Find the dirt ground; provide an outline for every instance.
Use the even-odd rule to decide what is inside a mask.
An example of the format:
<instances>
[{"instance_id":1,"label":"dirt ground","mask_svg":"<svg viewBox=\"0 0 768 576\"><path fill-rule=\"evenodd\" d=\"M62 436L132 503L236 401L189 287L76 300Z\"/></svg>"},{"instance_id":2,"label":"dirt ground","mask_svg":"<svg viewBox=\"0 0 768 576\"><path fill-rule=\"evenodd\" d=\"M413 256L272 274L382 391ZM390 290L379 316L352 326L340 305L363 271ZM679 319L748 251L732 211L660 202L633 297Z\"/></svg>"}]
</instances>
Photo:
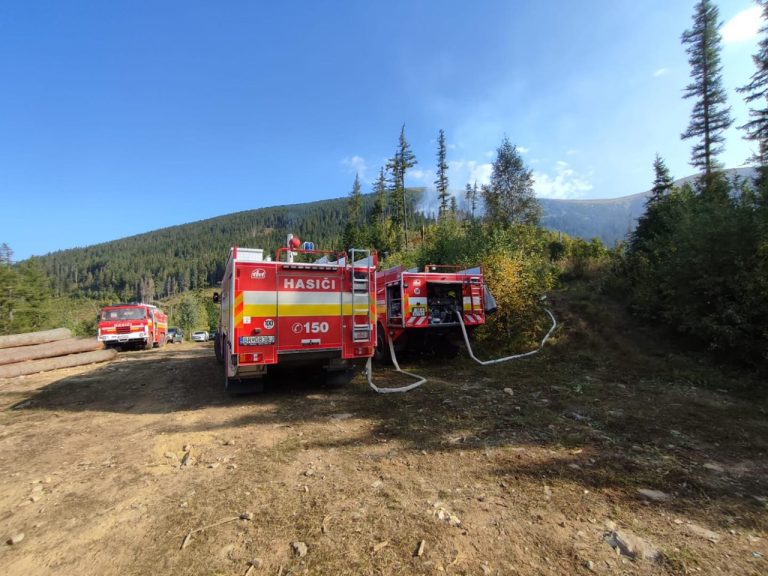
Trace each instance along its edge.
<instances>
[{"instance_id":1,"label":"dirt ground","mask_svg":"<svg viewBox=\"0 0 768 576\"><path fill-rule=\"evenodd\" d=\"M562 325L541 355L508 364L482 368L464 357L448 362L427 358L404 359L404 368L429 377L429 383L407 394L376 395L361 376L345 387L329 388L303 374L273 380L262 395L227 397L210 344L183 343L147 352L123 353L112 363L0 381L0 570L5 576L51 574L287 575L292 574L768 574L768 402L749 377L728 373L670 349L659 337L635 327L617 310L588 297L564 293L553 296ZM374 373L379 385L403 385L408 379L382 367Z\"/></svg>"}]
</instances>

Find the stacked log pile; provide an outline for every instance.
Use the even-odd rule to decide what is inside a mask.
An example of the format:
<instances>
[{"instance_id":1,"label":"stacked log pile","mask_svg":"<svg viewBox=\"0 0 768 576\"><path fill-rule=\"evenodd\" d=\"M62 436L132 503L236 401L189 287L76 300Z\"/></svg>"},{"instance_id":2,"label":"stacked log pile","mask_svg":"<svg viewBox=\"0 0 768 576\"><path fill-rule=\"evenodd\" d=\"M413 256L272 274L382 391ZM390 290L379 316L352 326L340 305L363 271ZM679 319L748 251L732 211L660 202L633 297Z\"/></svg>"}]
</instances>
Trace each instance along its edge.
<instances>
[{"instance_id":1,"label":"stacked log pile","mask_svg":"<svg viewBox=\"0 0 768 576\"><path fill-rule=\"evenodd\" d=\"M69 329L62 328L47 331L0 336L0 378L7 378L47 371L55 369L108 361L114 358L117 353L114 349L103 349L102 344L95 339L85 339L73 338Z\"/></svg>"}]
</instances>

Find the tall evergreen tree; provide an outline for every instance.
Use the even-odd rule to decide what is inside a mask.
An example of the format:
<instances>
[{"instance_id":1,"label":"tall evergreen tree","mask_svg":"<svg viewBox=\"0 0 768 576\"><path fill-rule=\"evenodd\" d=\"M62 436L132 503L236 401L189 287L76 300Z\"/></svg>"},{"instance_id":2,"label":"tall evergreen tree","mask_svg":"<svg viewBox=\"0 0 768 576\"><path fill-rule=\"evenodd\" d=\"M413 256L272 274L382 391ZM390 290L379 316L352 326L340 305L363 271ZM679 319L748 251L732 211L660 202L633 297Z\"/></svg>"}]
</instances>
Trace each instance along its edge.
<instances>
[{"instance_id":1,"label":"tall evergreen tree","mask_svg":"<svg viewBox=\"0 0 768 576\"><path fill-rule=\"evenodd\" d=\"M356 172L355 178L348 202L347 219L342 237L344 248L361 247L364 243L365 232L362 227L362 211L363 205L361 187L359 176Z\"/></svg>"},{"instance_id":2,"label":"tall evergreen tree","mask_svg":"<svg viewBox=\"0 0 768 576\"><path fill-rule=\"evenodd\" d=\"M467 182L465 189L465 198L468 207L470 211L471 217L474 221L477 203L479 196L479 192L477 182L476 180L472 186Z\"/></svg>"},{"instance_id":3,"label":"tall evergreen tree","mask_svg":"<svg viewBox=\"0 0 768 576\"><path fill-rule=\"evenodd\" d=\"M384 252L390 249L388 234L387 201L387 184L386 179L385 170L382 166L379 173L379 177L373 185L374 203L368 221L371 228L370 243L377 251Z\"/></svg>"},{"instance_id":4,"label":"tall evergreen tree","mask_svg":"<svg viewBox=\"0 0 768 576\"><path fill-rule=\"evenodd\" d=\"M447 173L448 169L448 165L446 161L446 147L444 131L440 128L438 138L437 167L437 176L434 182L438 194L439 206L439 217L442 218L446 216L449 209L451 196L448 190L449 183Z\"/></svg>"},{"instance_id":5,"label":"tall evergreen tree","mask_svg":"<svg viewBox=\"0 0 768 576\"><path fill-rule=\"evenodd\" d=\"M756 69L748 84L738 89L739 92L746 94L745 101L750 104L762 103L762 107L750 108L750 120L740 128L746 131L746 138L755 142L758 148L756 153L750 159L758 164L761 170L762 179L767 179L765 173L768 168L768 0L759 0L758 2L762 7L763 25L760 30L762 37L758 46L758 53L752 56Z\"/></svg>"},{"instance_id":6,"label":"tall evergreen tree","mask_svg":"<svg viewBox=\"0 0 768 576\"><path fill-rule=\"evenodd\" d=\"M0 265L5 264L9 265L12 264L13 255L13 251L10 246L6 243L2 243L0 246Z\"/></svg>"},{"instance_id":7,"label":"tall evergreen tree","mask_svg":"<svg viewBox=\"0 0 768 576\"><path fill-rule=\"evenodd\" d=\"M388 162L387 167L390 175L391 211L393 224L398 232L398 239L401 233L402 243L398 240L398 244L408 247L408 229L407 204L405 184L405 177L408 169L416 165L417 161L405 137L405 125L402 125L398 147L392 159Z\"/></svg>"},{"instance_id":8,"label":"tall evergreen tree","mask_svg":"<svg viewBox=\"0 0 768 576\"><path fill-rule=\"evenodd\" d=\"M704 191L712 186L714 175L719 169L716 156L721 152L725 132L733 123L722 82L722 68L720 60L721 40L719 29L719 10L712 0L699 0L695 5L692 28L684 32L681 39L689 56L692 82L685 88L684 99L693 98L694 102L690 123L686 131L681 135L681 139L695 139L691 156L691 164L703 172Z\"/></svg>"},{"instance_id":9,"label":"tall evergreen tree","mask_svg":"<svg viewBox=\"0 0 768 576\"><path fill-rule=\"evenodd\" d=\"M497 150L497 156L492 168L490 184L482 189L486 216L490 222L504 226L516 223L533 224L538 224L541 212L541 207L534 194L532 172L526 168L522 159L515 146L511 144L508 138L504 137L502 143Z\"/></svg>"}]
</instances>

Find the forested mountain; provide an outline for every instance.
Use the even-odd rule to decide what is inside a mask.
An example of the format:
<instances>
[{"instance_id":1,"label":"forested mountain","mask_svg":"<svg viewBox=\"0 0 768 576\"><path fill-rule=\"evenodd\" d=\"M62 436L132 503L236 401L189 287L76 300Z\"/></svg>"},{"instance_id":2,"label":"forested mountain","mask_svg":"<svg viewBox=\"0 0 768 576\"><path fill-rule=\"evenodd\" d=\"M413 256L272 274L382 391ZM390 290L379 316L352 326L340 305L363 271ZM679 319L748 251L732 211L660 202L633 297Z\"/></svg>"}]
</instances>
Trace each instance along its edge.
<instances>
[{"instance_id":1,"label":"forested mountain","mask_svg":"<svg viewBox=\"0 0 768 576\"><path fill-rule=\"evenodd\" d=\"M616 241L622 240L635 228L638 218L644 213L648 192L619 198L595 200L578 200L540 199L542 210L541 225L551 230L560 231L572 236L588 239L598 237L608 246L613 246Z\"/></svg>"},{"instance_id":2,"label":"forested mountain","mask_svg":"<svg viewBox=\"0 0 768 576\"><path fill-rule=\"evenodd\" d=\"M221 280L229 249L233 245L263 248L272 253L285 243L286 233L293 233L325 249L340 249L342 232L346 221L348 198L340 198L301 204L270 207L240 212L167 228L92 246L59 251L37 258L52 280L55 295L80 295L98 299L142 300L146 301L200 288L217 285ZM422 190L409 190L409 204L412 211ZM369 211L373 202L372 194L363 197L364 210ZM414 211L412 216L414 225L420 225L425 217Z\"/></svg>"},{"instance_id":3,"label":"forested mountain","mask_svg":"<svg viewBox=\"0 0 768 576\"><path fill-rule=\"evenodd\" d=\"M147 300L166 297L181 292L216 285L220 282L229 247L233 245L260 247L271 252L284 244L286 234L291 232L324 248L339 250L348 212L348 197L301 204L270 207L240 212L163 229L92 246L55 252L38 258L52 280L55 294L79 294L98 299ZM598 237L609 247L635 229L637 219L644 213L648 192L614 199L592 200L567 200L541 199L543 227L586 239ZM414 207L423 205L424 189L410 189L409 203L413 216L413 230L429 219ZM373 194L362 195L364 213L370 213L374 200ZM729 170L729 175L743 178L752 174L748 169ZM681 185L689 178L675 182Z\"/></svg>"},{"instance_id":4,"label":"forested mountain","mask_svg":"<svg viewBox=\"0 0 768 576\"><path fill-rule=\"evenodd\" d=\"M612 199L579 200L539 199L542 209L541 225L551 230L561 231L569 235L586 239L599 238L609 247L614 245L616 241L625 240L628 234L635 229L639 217L644 213L650 191ZM736 189L739 182L753 179L756 171L752 168L738 168L725 171L725 173ZM697 176L690 176L675 181L675 186L681 186L686 183L692 183Z\"/></svg>"}]
</instances>

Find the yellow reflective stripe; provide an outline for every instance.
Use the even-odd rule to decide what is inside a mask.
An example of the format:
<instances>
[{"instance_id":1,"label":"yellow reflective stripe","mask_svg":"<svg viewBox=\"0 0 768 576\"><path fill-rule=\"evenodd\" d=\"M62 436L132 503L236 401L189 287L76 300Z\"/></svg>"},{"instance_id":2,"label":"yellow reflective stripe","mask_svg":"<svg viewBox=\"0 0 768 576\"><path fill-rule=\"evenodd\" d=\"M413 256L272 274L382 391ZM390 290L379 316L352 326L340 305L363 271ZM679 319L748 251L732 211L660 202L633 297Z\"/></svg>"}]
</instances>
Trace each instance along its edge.
<instances>
[{"instance_id":1,"label":"yellow reflective stripe","mask_svg":"<svg viewBox=\"0 0 768 576\"><path fill-rule=\"evenodd\" d=\"M343 315L348 316L352 314L352 308L351 304L344 304L343 307L338 304L280 304L278 311L278 315L282 317L319 316L338 316Z\"/></svg>"},{"instance_id":2,"label":"yellow reflective stripe","mask_svg":"<svg viewBox=\"0 0 768 576\"><path fill-rule=\"evenodd\" d=\"M239 316L240 320L243 316L260 317L268 317L277 315L277 306L274 304L248 304L243 307L243 311Z\"/></svg>"},{"instance_id":3,"label":"yellow reflective stripe","mask_svg":"<svg viewBox=\"0 0 768 576\"><path fill-rule=\"evenodd\" d=\"M236 318L238 325L241 321L243 316L258 317L276 317L327 316L348 316L352 315L352 305L346 303L342 306L335 304L280 304L279 306L271 305L245 305L243 308L243 313Z\"/></svg>"}]
</instances>

